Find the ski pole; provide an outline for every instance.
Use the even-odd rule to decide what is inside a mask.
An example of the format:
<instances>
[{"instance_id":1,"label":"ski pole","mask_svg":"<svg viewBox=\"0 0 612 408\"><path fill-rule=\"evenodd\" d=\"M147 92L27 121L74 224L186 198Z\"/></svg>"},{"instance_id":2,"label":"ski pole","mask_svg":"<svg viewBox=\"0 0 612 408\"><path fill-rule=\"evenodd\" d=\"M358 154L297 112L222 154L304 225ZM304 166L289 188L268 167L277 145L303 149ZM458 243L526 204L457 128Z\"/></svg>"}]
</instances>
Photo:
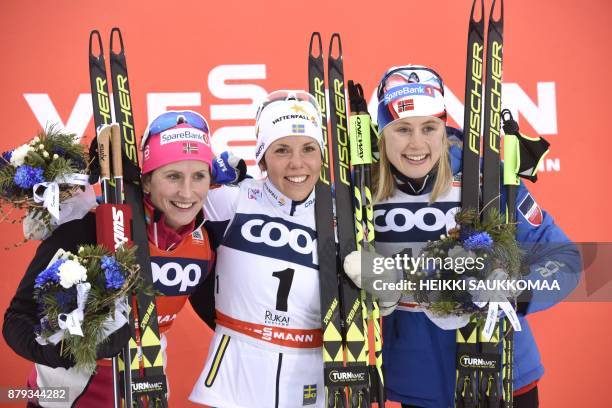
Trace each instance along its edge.
<instances>
[{"instance_id":1,"label":"ski pole","mask_svg":"<svg viewBox=\"0 0 612 408\"><path fill-rule=\"evenodd\" d=\"M531 138L524 136L520 133L518 124L508 109L504 109L501 114L503 123L504 137L504 167L503 179L506 190L506 205L505 214L507 223L516 223L516 199L518 188L520 184L520 177L525 178L533 182L537 181L537 171L549 148L549 143L542 138L538 137ZM503 333L502 346L503 350L502 395L503 404L504 408L511 408L513 404L513 326L506 321Z\"/></svg>"},{"instance_id":2,"label":"ski pole","mask_svg":"<svg viewBox=\"0 0 612 408\"><path fill-rule=\"evenodd\" d=\"M362 86L348 80L348 89L351 113L350 118L350 140L351 162L353 167L354 203L355 225L358 250L373 250L374 234L371 176L372 155L371 140L371 120L367 107ZM382 371L382 341L380 321L380 314L378 304L366 291L361 291L365 326L370 327L367 322L371 321L373 325L374 339L374 351L375 365L369 366L371 402L377 402L381 408L385 406L383 375Z\"/></svg>"}]
</instances>

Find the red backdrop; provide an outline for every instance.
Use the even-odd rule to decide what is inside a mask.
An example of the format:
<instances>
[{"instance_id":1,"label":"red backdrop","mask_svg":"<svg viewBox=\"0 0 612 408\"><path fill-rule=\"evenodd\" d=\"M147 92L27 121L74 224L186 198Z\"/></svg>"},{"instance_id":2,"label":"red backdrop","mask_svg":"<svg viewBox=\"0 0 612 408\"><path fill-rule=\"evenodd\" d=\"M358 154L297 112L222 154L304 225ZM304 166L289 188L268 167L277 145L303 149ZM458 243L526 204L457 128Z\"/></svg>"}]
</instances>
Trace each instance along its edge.
<instances>
[{"instance_id":1,"label":"red backdrop","mask_svg":"<svg viewBox=\"0 0 612 408\"><path fill-rule=\"evenodd\" d=\"M0 134L0 151L25 142L47 122L58 122L88 140L93 132L87 63L88 36L91 29L101 29L106 44L111 27L120 26L124 35L137 130L143 132L148 118L169 106L196 109L211 119L215 149L231 148L243 157L252 158L254 104L268 91L281 88L306 88L308 42L311 31L322 31L325 44L334 31L342 34L346 77L363 83L369 95L388 66L412 63L431 65L444 76L451 121L461 123L467 25L471 0L442 0L390 2L384 10L380 1L253 2L228 0L222 2L180 1L113 1L86 2L26 0L0 3L0 53L2 61L0 80L0 107L3 128ZM525 133L544 135L553 145L539 183L531 188L540 205L554 215L570 237L578 241L610 241L612 221L604 216L610 195L604 175L612 170L607 156L612 147L605 128L612 85L606 80L612 61L610 49L612 7L608 1L548 0L537 1L517 0L505 2L504 105L519 113L521 128ZM612 309L611 303L566 303L530 317L547 371L540 386L543 407L602 406L612 401L607 392L612 384L607 367L612 364L612 353L608 347L611 330L605 323ZM203 364L211 334L186 306L169 335L171 406L191 406L185 399ZM37 244L29 244L2 252L3 278L0 282L0 311L5 309ZM0 340L3 368L0 372L0 386L22 386L31 364L18 357ZM2 222L0 226L0 247L10 246L20 240L20 226Z\"/></svg>"}]
</instances>

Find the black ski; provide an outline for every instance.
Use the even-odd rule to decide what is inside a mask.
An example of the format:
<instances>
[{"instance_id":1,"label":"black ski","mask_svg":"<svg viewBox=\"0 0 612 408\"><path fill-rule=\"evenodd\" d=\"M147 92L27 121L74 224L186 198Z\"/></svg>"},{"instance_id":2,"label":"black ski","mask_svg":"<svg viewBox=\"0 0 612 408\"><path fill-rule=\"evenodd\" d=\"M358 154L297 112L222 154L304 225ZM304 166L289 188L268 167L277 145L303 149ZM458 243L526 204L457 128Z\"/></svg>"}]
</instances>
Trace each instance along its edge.
<instances>
[{"instance_id":1,"label":"black ski","mask_svg":"<svg viewBox=\"0 0 612 408\"><path fill-rule=\"evenodd\" d=\"M482 199L484 211L500 210L500 142L502 99L503 45L503 0L500 0L500 15L498 20L493 19L497 0L493 0L489 16L487 34L486 61L486 67L483 122L484 120L483 167L483 182Z\"/></svg>"},{"instance_id":2,"label":"black ski","mask_svg":"<svg viewBox=\"0 0 612 408\"><path fill-rule=\"evenodd\" d=\"M316 188L316 216L318 239L323 337L323 346L327 407L346 406L347 386L349 407L364 407L369 405L367 354L367 333L364 326L360 291L343 273L340 265L346 255L356 249L349 156L347 106L343 73L341 41L338 33L331 37L328 59L328 80L331 101L330 120L331 138L324 132L325 147L324 160L320 180ZM324 67L320 33L313 33L310 43L309 58L309 90L319 101L326 113ZM337 57L332 56L335 43L338 51ZM330 174L330 161L334 176L332 181ZM317 57L315 50L317 44L319 49ZM335 196L335 206L331 195ZM332 148L330 153L329 142Z\"/></svg>"},{"instance_id":3,"label":"black ski","mask_svg":"<svg viewBox=\"0 0 612 408\"><path fill-rule=\"evenodd\" d=\"M487 33L487 45L484 49L484 1L480 0L480 21L475 21L474 13L477 0L473 0L468 37L468 51L467 56L464 131L462 205L463 209L473 209L480 212L483 217L488 212L500 211L500 159L501 97L503 65L503 0L499 2L500 6L499 18L495 20L494 16L497 0L493 1L489 15ZM499 407L502 398L505 407L512 407L512 333L511 326L505 318L497 323L491 338L487 340L473 318L467 326L457 331L457 377L456 406ZM493 369L484 369L467 365L465 357L480 357L490 361L497 361ZM482 195L479 194L481 181L479 168L480 162L480 133L484 123L484 130L482 181ZM483 79L482 74L485 51L486 49L486 73ZM484 89L484 108L480 93Z\"/></svg>"},{"instance_id":4,"label":"black ski","mask_svg":"<svg viewBox=\"0 0 612 408\"><path fill-rule=\"evenodd\" d=\"M486 73L484 83L484 109L483 113L484 127L482 184L482 215L493 211L500 213L500 150L502 79L503 67L503 0L499 0L500 10L499 19L495 21L494 14L497 0L493 0L489 14L487 34L486 61ZM504 341L511 340L512 336L511 326L507 319L500 319L494 330L493 335L487 340L481 331L478 339L481 355L498 361L502 371L498 368L490 371L479 370L479 401L481 407L498 407L502 398L502 372L505 376L512 371L504 370L504 361L499 362L501 334L502 327L510 328L510 331L505 333ZM512 393L504 394L504 401L512 405ZM507 361L511 364L512 356L505 355ZM511 379L504 378L505 384L511 384ZM511 351L511 348L504 351Z\"/></svg>"},{"instance_id":5,"label":"black ski","mask_svg":"<svg viewBox=\"0 0 612 408\"><path fill-rule=\"evenodd\" d=\"M482 115L482 91L484 63L484 0L480 0L480 19L476 21L475 16L477 0L473 0L469 24L466 66L466 77L464 122L463 129L464 136L463 143L462 196L462 208L479 211L480 189L480 154ZM478 406L479 385L478 372L476 367L469 366L466 362L478 357L478 326L474 317L466 326L457 330L456 335L457 349L455 402L456 406L462 408L469 408Z\"/></svg>"},{"instance_id":6,"label":"black ski","mask_svg":"<svg viewBox=\"0 0 612 408\"><path fill-rule=\"evenodd\" d=\"M334 370L343 370L342 324L340 313L338 261L336 255L336 245L334 229L333 208L330 165L327 130L327 107L325 89L323 51L320 33L313 33L310 40L308 69L309 81L309 92L317 98L322 112L323 138L324 142L323 163L319 180L315 187L315 209L317 236L317 249L318 253L323 339L323 355L325 371L324 381L326 389L325 395L327 407L340 407L345 405L345 384L335 381L329 374Z\"/></svg>"},{"instance_id":7,"label":"black ski","mask_svg":"<svg viewBox=\"0 0 612 408\"><path fill-rule=\"evenodd\" d=\"M113 96L116 119L120 127L123 174L123 200L119 189L115 191L115 202L125 201L132 209L132 241L137 247L136 255L140 266L140 275L149 286L153 284L143 204L143 199L136 143L130 91L122 36L118 28L111 30L110 54L111 77L113 85ZM131 313L132 338L130 342L130 358L127 362L131 372L126 372L126 377L124 394L127 406L131 399L134 406L167 407L166 397L167 387L164 371L155 300L154 296L140 292L136 296L138 319ZM106 121L111 119L101 113L103 108L110 105L102 45L99 32L93 31L90 37L90 72L94 105L94 122L97 128L101 123L96 123L97 117ZM101 54L97 57L92 54L92 42L95 35L98 39ZM121 49L116 53L113 46L116 37ZM101 112L96 114L96 107L101 107ZM105 83L106 88L98 86Z\"/></svg>"},{"instance_id":8,"label":"black ski","mask_svg":"<svg viewBox=\"0 0 612 408\"><path fill-rule=\"evenodd\" d=\"M340 265L348 254L357 249L353 211L353 188L351 182L349 143L348 121L349 107L347 101L344 77L342 44L338 33L334 33L330 40L328 59L328 83L330 99L330 124L332 152L337 233ZM346 346L346 366L354 376L349 387L349 399L351 407L363 407L369 404L370 399L369 392L368 365L367 356L368 338L364 323L363 306L361 292L345 274L342 269L340 276L341 283L340 288L341 303L343 312L345 342ZM338 56L333 56L336 51Z\"/></svg>"}]
</instances>

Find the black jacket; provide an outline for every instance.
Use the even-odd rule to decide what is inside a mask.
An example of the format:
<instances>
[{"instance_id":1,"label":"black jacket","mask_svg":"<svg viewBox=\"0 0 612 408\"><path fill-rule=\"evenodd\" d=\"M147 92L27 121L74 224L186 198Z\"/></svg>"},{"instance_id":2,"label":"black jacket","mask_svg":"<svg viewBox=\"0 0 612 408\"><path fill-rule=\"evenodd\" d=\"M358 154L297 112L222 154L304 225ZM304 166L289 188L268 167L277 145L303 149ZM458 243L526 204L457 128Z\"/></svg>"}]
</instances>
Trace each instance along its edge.
<instances>
[{"instance_id":1,"label":"black jacket","mask_svg":"<svg viewBox=\"0 0 612 408\"><path fill-rule=\"evenodd\" d=\"M2 332L6 343L18 354L28 360L54 368L59 367L68 368L74 365L74 361L67 355L60 355L60 345L40 345L35 339L34 329L40 322L40 317L37 312L37 305L33 297L34 283L38 274L46 268L53 257L60 248L76 254L79 246L96 243L95 214L91 212L81 219L69 222L58 227L51 236L40 244L19 285L16 292L5 313ZM107 358L118 354L123 346L129 339L129 329L127 324L109 336L108 340L98 346L98 359Z\"/></svg>"}]
</instances>

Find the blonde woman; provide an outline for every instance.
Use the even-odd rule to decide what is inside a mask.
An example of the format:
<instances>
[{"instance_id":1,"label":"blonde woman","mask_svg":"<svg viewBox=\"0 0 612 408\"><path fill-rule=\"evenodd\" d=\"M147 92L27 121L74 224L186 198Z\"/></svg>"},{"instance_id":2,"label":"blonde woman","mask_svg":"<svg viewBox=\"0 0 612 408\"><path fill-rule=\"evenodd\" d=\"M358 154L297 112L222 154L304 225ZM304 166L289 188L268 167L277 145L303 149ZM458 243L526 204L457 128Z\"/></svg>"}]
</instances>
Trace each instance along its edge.
<instances>
[{"instance_id":1,"label":"blonde woman","mask_svg":"<svg viewBox=\"0 0 612 408\"><path fill-rule=\"evenodd\" d=\"M385 73L378 87L378 115L380 156L374 213L376 250L386 257L407 250L416 258L428 240L436 240L455 224L454 215L461 207L461 133L446 126L446 111L442 78L433 70L423 66L393 67ZM381 311L387 315L383 324L385 384L389 400L401 402L403 407L454 407L456 356L455 330L444 330L409 296L396 292L384 294L386 302L381 302ZM549 293L522 293L518 310L522 331L515 333L514 370L515 407L538 407L537 383L544 371L536 344L524 315L547 308L564 298L577 284L581 266L578 252L549 214L539 208L532 196L521 183L517 198L517 238L519 242L541 244L528 254L529 270L528 279L559 279L563 290L553 295ZM361 285L359 262L345 262L345 270L357 284ZM551 261L560 266L556 275L541 274L542 268ZM359 256L351 253L348 258Z\"/></svg>"}]
</instances>

